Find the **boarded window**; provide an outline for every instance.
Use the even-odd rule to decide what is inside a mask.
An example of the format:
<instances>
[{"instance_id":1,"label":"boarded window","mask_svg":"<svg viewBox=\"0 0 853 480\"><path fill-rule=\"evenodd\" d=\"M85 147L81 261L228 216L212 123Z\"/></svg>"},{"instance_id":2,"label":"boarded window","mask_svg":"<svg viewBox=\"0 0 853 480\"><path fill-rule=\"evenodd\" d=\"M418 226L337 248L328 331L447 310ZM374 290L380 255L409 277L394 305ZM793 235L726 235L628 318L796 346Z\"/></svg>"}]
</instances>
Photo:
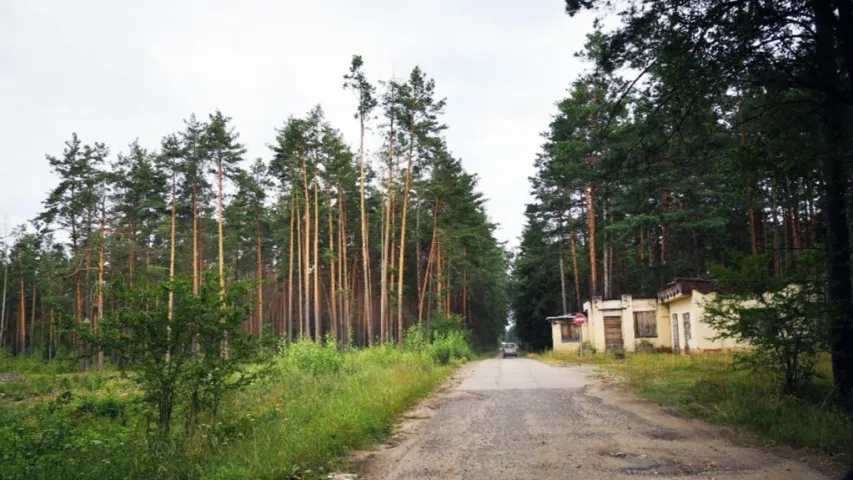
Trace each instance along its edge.
<instances>
[{"instance_id":1,"label":"boarded window","mask_svg":"<svg viewBox=\"0 0 853 480\"><path fill-rule=\"evenodd\" d=\"M643 311L641 312L634 312L634 324L635 338L657 338L657 328L655 315L655 311Z\"/></svg>"},{"instance_id":2,"label":"boarded window","mask_svg":"<svg viewBox=\"0 0 853 480\"><path fill-rule=\"evenodd\" d=\"M565 343L566 342L576 342L580 341L581 337L581 327L570 323L561 323L561 341Z\"/></svg>"},{"instance_id":3,"label":"boarded window","mask_svg":"<svg viewBox=\"0 0 853 480\"><path fill-rule=\"evenodd\" d=\"M691 340L692 336L691 331L690 313L685 313L683 314L682 314L684 325L684 332L685 340Z\"/></svg>"}]
</instances>

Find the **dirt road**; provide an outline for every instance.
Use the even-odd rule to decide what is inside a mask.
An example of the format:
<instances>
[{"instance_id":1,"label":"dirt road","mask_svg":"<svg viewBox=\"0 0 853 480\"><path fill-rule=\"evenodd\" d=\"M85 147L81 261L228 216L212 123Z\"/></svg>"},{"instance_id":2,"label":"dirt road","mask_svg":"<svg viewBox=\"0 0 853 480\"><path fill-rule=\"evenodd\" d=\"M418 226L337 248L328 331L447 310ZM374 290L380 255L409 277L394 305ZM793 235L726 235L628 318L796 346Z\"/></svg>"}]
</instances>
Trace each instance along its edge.
<instances>
[{"instance_id":1,"label":"dirt road","mask_svg":"<svg viewBox=\"0 0 853 480\"><path fill-rule=\"evenodd\" d=\"M808 480L830 478L801 463L730 441L723 429L669 415L657 408L589 377L590 367L557 367L526 359L501 359L497 358L467 365L436 395L424 401L408 415L388 444L364 455L361 465L365 478L376 480L407 479L620 479L666 478Z\"/></svg>"}]
</instances>

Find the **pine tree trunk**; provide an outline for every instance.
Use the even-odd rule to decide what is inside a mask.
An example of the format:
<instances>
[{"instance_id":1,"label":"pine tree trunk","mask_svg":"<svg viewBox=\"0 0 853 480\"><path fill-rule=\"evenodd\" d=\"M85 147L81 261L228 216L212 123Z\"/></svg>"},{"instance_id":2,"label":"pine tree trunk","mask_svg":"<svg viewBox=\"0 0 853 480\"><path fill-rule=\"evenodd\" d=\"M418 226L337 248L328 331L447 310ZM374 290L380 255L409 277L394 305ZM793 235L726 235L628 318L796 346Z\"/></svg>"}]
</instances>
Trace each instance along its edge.
<instances>
[{"instance_id":1,"label":"pine tree trunk","mask_svg":"<svg viewBox=\"0 0 853 480\"><path fill-rule=\"evenodd\" d=\"M823 94L820 119L823 148L821 165L825 183L824 187L827 263L827 301L836 311L831 323L830 340L834 383L840 395L849 400L853 394L853 312L853 303L851 287L850 239L847 205L847 198L849 190L849 167L850 151L845 148L845 118L842 106L833 95ZM848 30L842 30L843 23L836 27L835 8L830 0L812 0L808 3L814 14L816 47L815 51L818 67L816 72L828 92L840 90L841 80L838 73L835 27L842 32L845 47L848 52L853 49ZM851 13L849 2L842 2L842 18L849 20Z\"/></svg>"},{"instance_id":2,"label":"pine tree trunk","mask_svg":"<svg viewBox=\"0 0 853 480\"><path fill-rule=\"evenodd\" d=\"M330 325L333 338L339 342L338 331L338 311L337 307L338 299L336 280L336 264L338 260L336 256L335 243L334 227L332 211L331 190L331 185L327 182L326 187L327 215L328 223L328 237L329 249L331 254L330 263L329 279L330 315Z\"/></svg>"},{"instance_id":3,"label":"pine tree trunk","mask_svg":"<svg viewBox=\"0 0 853 480\"><path fill-rule=\"evenodd\" d=\"M85 284L84 289L86 293L84 297L84 314L90 325L90 332L92 327L92 314L91 283L90 279L91 267L91 258L92 254L91 243L92 238L91 229L92 220L90 214L87 223L87 229L85 257ZM91 358L87 357L84 357L81 362L83 371L88 371L91 366Z\"/></svg>"},{"instance_id":4,"label":"pine tree trunk","mask_svg":"<svg viewBox=\"0 0 853 480\"><path fill-rule=\"evenodd\" d=\"M304 333L305 337L311 337L310 318L310 255L311 245L310 247L311 234L310 217L311 205L307 175L307 167L305 155L303 152L302 158L303 194L304 192L304 221L303 234L304 238L303 263L304 272L303 277L304 284L303 289L304 291L303 304L305 320Z\"/></svg>"},{"instance_id":5,"label":"pine tree trunk","mask_svg":"<svg viewBox=\"0 0 853 480\"><path fill-rule=\"evenodd\" d=\"M570 242L570 252L572 259L573 269L573 273L576 293L577 303L577 307L579 311L582 307L582 303L580 291L580 285L578 265L578 260L576 248L575 235L574 231L570 230L569 234Z\"/></svg>"},{"instance_id":6,"label":"pine tree trunk","mask_svg":"<svg viewBox=\"0 0 853 480\"><path fill-rule=\"evenodd\" d=\"M418 324L422 325L423 318L424 302L428 286L430 282L430 276L435 257L437 240L437 233L438 229L437 225L440 203L437 199L433 215L433 225L432 236L426 269L423 282L422 282L418 300Z\"/></svg>"},{"instance_id":7,"label":"pine tree trunk","mask_svg":"<svg viewBox=\"0 0 853 480\"><path fill-rule=\"evenodd\" d=\"M172 190L171 209L170 236L170 251L169 274L169 280L173 281L175 277L175 264L176 242L176 218L177 198L175 185L173 180ZM170 288L168 294L167 320L171 323L174 313L174 293L173 288ZM165 360L168 364L170 360L170 351L167 349ZM167 339L170 337L171 327L167 325ZM198 294L195 290L195 276L194 279L194 294Z\"/></svg>"},{"instance_id":8,"label":"pine tree trunk","mask_svg":"<svg viewBox=\"0 0 853 480\"><path fill-rule=\"evenodd\" d=\"M390 233L389 254L390 263L389 270L388 296L386 333L387 337L386 341L392 341L395 337L395 326L393 320L393 307L391 303L394 293L396 269L396 218L395 211L396 205L394 196L392 195L390 215L390 225L389 229Z\"/></svg>"},{"instance_id":9,"label":"pine tree trunk","mask_svg":"<svg viewBox=\"0 0 853 480\"><path fill-rule=\"evenodd\" d=\"M93 319L93 326L96 334L100 331L100 324L103 320L104 306L104 300L103 287L104 279L105 257L105 209L102 203L100 223L100 236L98 250L98 261L97 297L97 313ZM104 363L104 352L100 347L97 352L97 365L98 371L103 371Z\"/></svg>"},{"instance_id":10,"label":"pine tree trunk","mask_svg":"<svg viewBox=\"0 0 853 480\"><path fill-rule=\"evenodd\" d=\"M145 256L145 260L146 264L145 265L146 287L150 287L151 283L150 272L150 266L151 264L150 259L151 247L150 243L146 242ZM146 300L146 313L150 313L150 307L149 300Z\"/></svg>"},{"instance_id":11,"label":"pine tree trunk","mask_svg":"<svg viewBox=\"0 0 853 480\"><path fill-rule=\"evenodd\" d=\"M792 248L797 252L801 247L799 225L799 201L796 194L796 190L792 189L790 179L786 180L786 188L790 203L790 206L788 210L791 229Z\"/></svg>"},{"instance_id":12,"label":"pine tree trunk","mask_svg":"<svg viewBox=\"0 0 853 480\"><path fill-rule=\"evenodd\" d=\"M445 311L448 315L452 312L451 303L451 298L452 284L449 273L450 269L449 258L445 258L445 271L448 272L448 278L446 283L445 294Z\"/></svg>"},{"instance_id":13,"label":"pine tree trunk","mask_svg":"<svg viewBox=\"0 0 853 480\"><path fill-rule=\"evenodd\" d=\"M340 261L338 271L338 285L343 285L343 293L341 296L341 304L343 308L343 317L341 322L343 329L341 340L348 346L349 344L349 333L352 326L352 316L349 276L347 269L347 258L349 258L347 251L347 224L346 220L347 216L346 204L344 202L344 195L343 190L338 184L338 242L340 254Z\"/></svg>"},{"instance_id":14,"label":"pine tree trunk","mask_svg":"<svg viewBox=\"0 0 853 480\"><path fill-rule=\"evenodd\" d=\"M128 277L129 285L132 289L134 285L135 265L135 254L137 238L137 222L136 222L135 214L131 219L130 228L131 230L130 234L131 240L128 255ZM138 208L138 202L134 201L133 204L133 209L135 213Z\"/></svg>"},{"instance_id":15,"label":"pine tree trunk","mask_svg":"<svg viewBox=\"0 0 853 480\"><path fill-rule=\"evenodd\" d=\"M467 301L468 277L468 268L467 249L463 247L463 256L464 262L462 284L462 289L461 308L462 312L463 320L468 327L474 327L468 323ZM565 299L565 289L563 289L563 295ZM561 258L561 265L562 263L562 256Z\"/></svg>"},{"instance_id":16,"label":"pine tree trunk","mask_svg":"<svg viewBox=\"0 0 853 480\"><path fill-rule=\"evenodd\" d=\"M193 275L193 288L192 286L193 295L199 295L200 277L199 267L200 265L198 223L197 187L195 183L192 184L192 197L191 201L192 215L192 232L193 254L193 265L192 269Z\"/></svg>"},{"instance_id":17,"label":"pine tree trunk","mask_svg":"<svg viewBox=\"0 0 853 480\"><path fill-rule=\"evenodd\" d=\"M21 267L19 295L18 320L18 339L16 347L16 353L20 355L25 353L26 343L26 319L26 305L24 281L24 273Z\"/></svg>"},{"instance_id":18,"label":"pine tree trunk","mask_svg":"<svg viewBox=\"0 0 853 480\"><path fill-rule=\"evenodd\" d=\"M748 211L749 231L751 252L752 256L756 256L758 253L757 241L755 212L752 206L751 195L751 189L747 187L747 197L750 204Z\"/></svg>"},{"instance_id":19,"label":"pine tree trunk","mask_svg":"<svg viewBox=\"0 0 853 480\"><path fill-rule=\"evenodd\" d=\"M257 292L257 331L258 337L262 337L263 315L263 279L262 256L262 245L260 223L260 205L256 205L254 217L256 238L256 270Z\"/></svg>"},{"instance_id":20,"label":"pine tree trunk","mask_svg":"<svg viewBox=\"0 0 853 480\"><path fill-rule=\"evenodd\" d=\"M772 209L771 208L773 227L773 266L774 276L778 277L781 273L780 257L779 232L779 223L777 215L778 206L777 199L776 178L772 179L771 195Z\"/></svg>"},{"instance_id":21,"label":"pine tree trunk","mask_svg":"<svg viewBox=\"0 0 853 480\"><path fill-rule=\"evenodd\" d=\"M363 279L363 293L364 321L366 328L367 345L372 345L373 330L371 317L370 288L369 252L368 245L368 218L365 203L365 153L364 148L365 128L363 115L360 115L360 140L359 155L360 177L360 198L361 248Z\"/></svg>"},{"instance_id":22,"label":"pine tree trunk","mask_svg":"<svg viewBox=\"0 0 853 480\"><path fill-rule=\"evenodd\" d=\"M604 283L603 288L603 294L605 300L612 298L611 284L611 280L610 276L611 272L610 267L610 247L608 242L606 230L607 213L606 200L603 207L602 224L603 235L602 233L603 241L603 279Z\"/></svg>"},{"instance_id":23,"label":"pine tree trunk","mask_svg":"<svg viewBox=\"0 0 853 480\"><path fill-rule=\"evenodd\" d=\"M217 160L217 184L218 188L217 199L217 215L218 247L218 270L220 293L220 298L224 299L225 294L224 255L223 215L223 168L221 155ZM228 333L226 329L223 333L221 352L222 358L228 358Z\"/></svg>"},{"instance_id":24,"label":"pine tree trunk","mask_svg":"<svg viewBox=\"0 0 853 480\"><path fill-rule=\"evenodd\" d=\"M319 286L319 279L320 275L319 264L319 202L318 198L319 184L317 177L315 173L314 180L314 239L313 252L314 256L313 273L314 307L314 324L315 340L319 341L322 340L320 291Z\"/></svg>"},{"instance_id":25,"label":"pine tree trunk","mask_svg":"<svg viewBox=\"0 0 853 480\"><path fill-rule=\"evenodd\" d=\"M291 206L289 214L289 234L288 279L286 327L287 332L286 334L288 343L292 340L293 320L293 266L294 244L294 220L296 216L295 209L295 198L293 192L291 192Z\"/></svg>"},{"instance_id":26,"label":"pine tree trunk","mask_svg":"<svg viewBox=\"0 0 853 480\"><path fill-rule=\"evenodd\" d=\"M8 281L8 265L6 255L6 239L4 235L3 253L4 255L4 271L2 295L2 301L0 301L0 349L2 349L4 345L5 334L6 330L6 305Z\"/></svg>"},{"instance_id":27,"label":"pine tree trunk","mask_svg":"<svg viewBox=\"0 0 853 480\"><path fill-rule=\"evenodd\" d=\"M590 272L590 295L594 296L598 294L597 283L596 260L596 241L595 204L595 185L589 182L586 187L586 202L587 206L586 213L587 219L588 241Z\"/></svg>"},{"instance_id":28,"label":"pine tree trunk","mask_svg":"<svg viewBox=\"0 0 853 480\"><path fill-rule=\"evenodd\" d=\"M420 208L421 202L419 197L416 202L416 229L415 233L416 255L416 259L415 263L416 269L416 294L420 294L422 281L422 274L421 259L422 253L420 233ZM419 322L420 324L420 317Z\"/></svg>"},{"instance_id":29,"label":"pine tree trunk","mask_svg":"<svg viewBox=\"0 0 853 480\"><path fill-rule=\"evenodd\" d=\"M808 191L807 193L808 199L807 203L808 207L808 220L809 224L808 241L808 246L813 247L816 243L816 221L814 203L814 196L812 183L813 182L809 181L808 186Z\"/></svg>"},{"instance_id":30,"label":"pine tree trunk","mask_svg":"<svg viewBox=\"0 0 853 480\"><path fill-rule=\"evenodd\" d=\"M561 284L562 315L567 315L568 310L567 305L566 291L565 272L564 258L561 250L559 257L560 280Z\"/></svg>"},{"instance_id":31,"label":"pine tree trunk","mask_svg":"<svg viewBox=\"0 0 853 480\"><path fill-rule=\"evenodd\" d=\"M297 238L297 254L298 264L297 273L298 279L297 289L298 299L297 304L299 324L298 332L300 337L306 336L305 327L306 322L305 317L303 292L305 285L303 278L305 260L303 252L304 244L302 230L302 222L299 218L299 207L298 202L294 204L296 208L295 213L297 218L296 222Z\"/></svg>"},{"instance_id":32,"label":"pine tree trunk","mask_svg":"<svg viewBox=\"0 0 853 480\"><path fill-rule=\"evenodd\" d=\"M443 290L443 280L442 246L440 240L437 240L437 252L436 254L437 258L436 262L437 267L436 278L436 300L439 312L445 314L447 313L443 305L444 301Z\"/></svg>"},{"instance_id":33,"label":"pine tree trunk","mask_svg":"<svg viewBox=\"0 0 853 480\"><path fill-rule=\"evenodd\" d=\"M380 269L380 303L379 307L380 313L380 336L381 342L386 342L388 333L387 327L388 281L387 283L388 271L388 263L389 255L388 251L390 240L391 195L391 178L392 172L389 164L388 178L387 182L388 188L386 195L382 221L382 231Z\"/></svg>"},{"instance_id":34,"label":"pine tree trunk","mask_svg":"<svg viewBox=\"0 0 853 480\"><path fill-rule=\"evenodd\" d=\"M29 349L30 353L35 352L35 340L34 329L36 317L36 281L34 277L31 287L31 301L29 331L30 345Z\"/></svg>"},{"instance_id":35,"label":"pine tree trunk","mask_svg":"<svg viewBox=\"0 0 853 480\"><path fill-rule=\"evenodd\" d=\"M403 337L403 297L404 263L405 242L406 234L409 193L411 181L411 174L413 159L414 131L410 129L410 142L409 146L403 196L401 215L401 225L399 247L399 269L397 291L397 301L398 305L397 318L397 339L398 343L402 343Z\"/></svg>"}]
</instances>

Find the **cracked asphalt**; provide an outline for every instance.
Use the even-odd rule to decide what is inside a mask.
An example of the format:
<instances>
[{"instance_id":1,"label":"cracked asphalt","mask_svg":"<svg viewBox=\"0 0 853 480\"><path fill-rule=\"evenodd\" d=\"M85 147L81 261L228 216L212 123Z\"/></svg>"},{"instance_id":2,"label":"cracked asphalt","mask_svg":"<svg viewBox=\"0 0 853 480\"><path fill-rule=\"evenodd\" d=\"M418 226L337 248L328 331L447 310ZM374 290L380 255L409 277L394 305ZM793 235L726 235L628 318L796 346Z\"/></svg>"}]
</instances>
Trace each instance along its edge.
<instances>
[{"instance_id":1,"label":"cracked asphalt","mask_svg":"<svg viewBox=\"0 0 853 480\"><path fill-rule=\"evenodd\" d=\"M364 478L377 480L404 479L621 479L668 478L805 480L831 478L790 456L748 446L725 429L669 415L660 408L637 399L590 376L591 368L582 366L558 367L527 359L503 359L497 358L466 365L438 393L427 399L406 415L389 442L361 455L360 466Z\"/></svg>"}]
</instances>

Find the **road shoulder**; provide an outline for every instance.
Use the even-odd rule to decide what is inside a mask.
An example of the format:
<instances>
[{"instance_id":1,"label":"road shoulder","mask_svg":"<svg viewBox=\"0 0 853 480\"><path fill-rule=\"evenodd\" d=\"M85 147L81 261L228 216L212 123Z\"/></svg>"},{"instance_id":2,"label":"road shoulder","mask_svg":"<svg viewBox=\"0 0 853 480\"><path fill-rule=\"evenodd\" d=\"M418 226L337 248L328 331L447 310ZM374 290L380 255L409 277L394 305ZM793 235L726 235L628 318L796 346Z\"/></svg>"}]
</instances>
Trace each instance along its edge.
<instances>
[{"instance_id":1,"label":"road shoulder","mask_svg":"<svg viewBox=\"0 0 853 480\"><path fill-rule=\"evenodd\" d=\"M840 478L847 467L831 455L809 449L770 444L761 441L758 437L735 426L715 425L701 420L680 415L676 408L669 408L647 400L629 391L621 381L619 376L598 366L548 363L537 360L548 365L560 368L585 371L590 381L585 393L606 405L626 411L652 423L665 427L673 439L701 436L713 441L727 442L736 447L753 450L777 457L782 461L789 461L802 464L832 478Z\"/></svg>"},{"instance_id":2,"label":"road shoulder","mask_svg":"<svg viewBox=\"0 0 853 480\"><path fill-rule=\"evenodd\" d=\"M400 415L387 439L366 449L356 450L350 453L346 462L346 470L350 472L357 472L358 478L382 478L397 465L418 442L418 434L423 427L435 414L440 407L451 401L467 399L477 395L476 393L460 391L456 389L464 380L470 376L479 360L467 363L461 366L451 375L432 393L418 402L413 408Z\"/></svg>"}]
</instances>

